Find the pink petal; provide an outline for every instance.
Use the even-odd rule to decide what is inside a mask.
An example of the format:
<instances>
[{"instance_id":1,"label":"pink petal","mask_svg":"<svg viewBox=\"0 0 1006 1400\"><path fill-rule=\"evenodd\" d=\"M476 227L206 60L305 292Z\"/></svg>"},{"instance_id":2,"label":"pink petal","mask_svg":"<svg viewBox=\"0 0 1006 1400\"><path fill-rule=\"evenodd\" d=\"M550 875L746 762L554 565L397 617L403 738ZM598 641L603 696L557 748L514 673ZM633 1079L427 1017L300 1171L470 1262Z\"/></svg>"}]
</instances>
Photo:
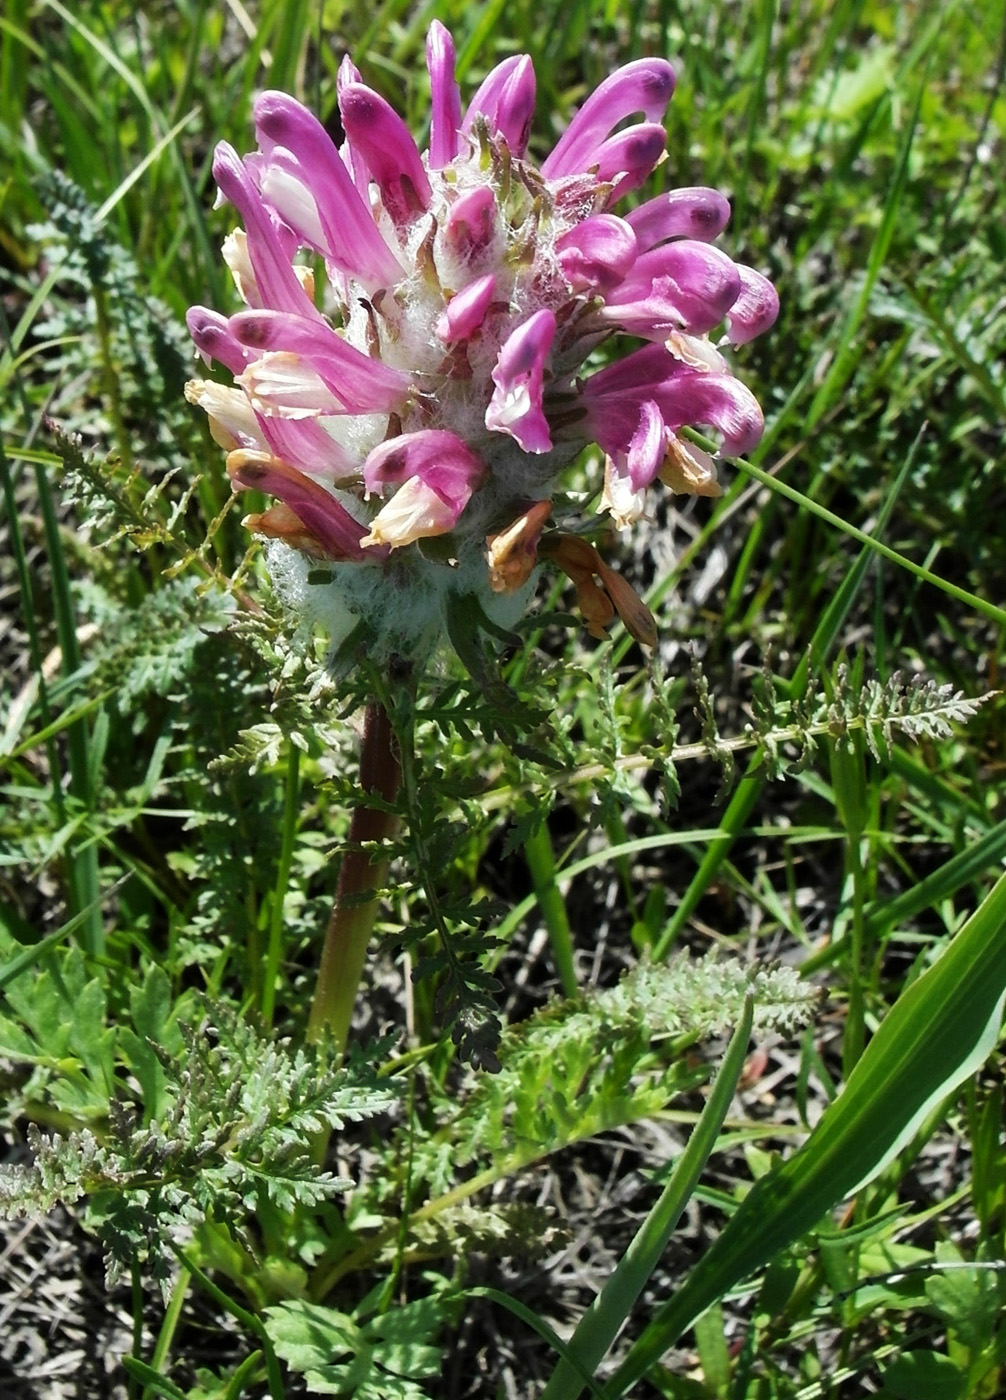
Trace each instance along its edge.
<instances>
[{"instance_id":1,"label":"pink petal","mask_svg":"<svg viewBox=\"0 0 1006 1400\"><path fill-rule=\"evenodd\" d=\"M669 354L662 345L649 345L590 377L582 386L581 394L590 428L596 440L609 455L627 451L638 428L641 404L649 398L656 405L667 429L673 432L684 426L704 426L722 433L724 450L735 455L747 452L758 443L765 423L760 408L752 393L732 375L694 368Z\"/></svg>"},{"instance_id":2,"label":"pink petal","mask_svg":"<svg viewBox=\"0 0 1006 1400\"><path fill-rule=\"evenodd\" d=\"M635 232L642 253L671 238L683 237L704 242L712 242L725 227L730 217L730 202L716 190L703 187L676 189L646 202L624 216Z\"/></svg>"},{"instance_id":3,"label":"pink petal","mask_svg":"<svg viewBox=\"0 0 1006 1400\"><path fill-rule=\"evenodd\" d=\"M249 173L233 148L221 142L216 149L213 162L213 174L222 194L235 206L241 216L247 234L248 248L258 292L263 304L282 310L320 317L307 296L293 269L292 261Z\"/></svg>"},{"instance_id":4,"label":"pink petal","mask_svg":"<svg viewBox=\"0 0 1006 1400\"><path fill-rule=\"evenodd\" d=\"M488 430L510 434L526 452L541 453L551 450L552 444L548 423L542 410L543 378L545 364L556 332L556 318L552 311L542 308L514 330L503 345L491 376L496 388L485 415L485 424Z\"/></svg>"},{"instance_id":5,"label":"pink petal","mask_svg":"<svg viewBox=\"0 0 1006 1400\"><path fill-rule=\"evenodd\" d=\"M738 264L737 269L741 279L741 292L730 309L728 320L728 338L732 344L743 344L759 335L774 323L779 313L779 299L773 284L761 274L748 267Z\"/></svg>"},{"instance_id":6,"label":"pink petal","mask_svg":"<svg viewBox=\"0 0 1006 1400\"><path fill-rule=\"evenodd\" d=\"M669 354L662 345L647 345L627 355L589 377L583 386L585 400L602 399L615 402L621 398L637 396L640 401L651 396L650 389L681 371L682 365Z\"/></svg>"},{"instance_id":7,"label":"pink petal","mask_svg":"<svg viewBox=\"0 0 1006 1400\"><path fill-rule=\"evenodd\" d=\"M309 235L304 238L342 270L375 285L392 285L403 277L403 270L375 224L372 215L334 145L321 123L307 109L283 93L266 91L257 99L254 111L258 138L266 157L261 179L264 193L279 207L282 198L284 216L299 233L308 234L288 191L283 200L278 177L279 172L301 184L304 196L313 203L325 239L322 245Z\"/></svg>"},{"instance_id":8,"label":"pink petal","mask_svg":"<svg viewBox=\"0 0 1006 1400\"><path fill-rule=\"evenodd\" d=\"M383 203L396 226L400 228L411 224L418 214L429 208L432 192L418 149L403 120L380 95L362 83L351 83L342 90L339 101L344 127L352 148L361 154L380 190Z\"/></svg>"},{"instance_id":9,"label":"pink petal","mask_svg":"<svg viewBox=\"0 0 1006 1400\"><path fill-rule=\"evenodd\" d=\"M598 162L598 151L623 120L639 112L651 123L660 123L674 88L674 74L671 65L660 59L641 59L622 67L606 79L581 107L541 168L543 176L550 179L588 170Z\"/></svg>"},{"instance_id":10,"label":"pink petal","mask_svg":"<svg viewBox=\"0 0 1006 1400\"><path fill-rule=\"evenodd\" d=\"M469 133L477 115L486 118L491 134L502 136L514 155L523 156L527 147L535 105L536 87L533 65L529 55L516 55L502 62L491 70L473 97L461 126L462 132Z\"/></svg>"},{"instance_id":11,"label":"pink petal","mask_svg":"<svg viewBox=\"0 0 1006 1400\"><path fill-rule=\"evenodd\" d=\"M216 311L195 305L186 312L186 321L191 337L204 361L208 364L211 360L215 360L236 375L240 374L253 356L236 338L230 328L228 319Z\"/></svg>"},{"instance_id":12,"label":"pink petal","mask_svg":"<svg viewBox=\"0 0 1006 1400\"><path fill-rule=\"evenodd\" d=\"M344 448L327 433L319 418L290 419L259 413L258 420L262 434L274 455L309 475L336 482L356 472L356 465Z\"/></svg>"},{"instance_id":13,"label":"pink petal","mask_svg":"<svg viewBox=\"0 0 1006 1400\"><path fill-rule=\"evenodd\" d=\"M431 129L428 160L429 168L439 170L452 162L458 153L458 134L461 124L460 93L455 77L455 48L451 33L437 20L433 20L427 34L426 47L427 64L431 87Z\"/></svg>"},{"instance_id":14,"label":"pink petal","mask_svg":"<svg viewBox=\"0 0 1006 1400\"><path fill-rule=\"evenodd\" d=\"M627 222L613 215L601 214L587 218L559 238L556 245L560 267L574 291L594 290L604 295L620 283L628 272L636 258L637 246L635 234Z\"/></svg>"},{"instance_id":15,"label":"pink petal","mask_svg":"<svg viewBox=\"0 0 1006 1400\"><path fill-rule=\"evenodd\" d=\"M362 196L365 205L369 210L369 197L370 175L369 170L359 153L354 150L349 141L345 141L340 148L340 157L350 173L354 184ZM340 63L337 75L337 97L341 97L343 90L352 83L362 83L362 75L347 53Z\"/></svg>"},{"instance_id":16,"label":"pink petal","mask_svg":"<svg viewBox=\"0 0 1006 1400\"><path fill-rule=\"evenodd\" d=\"M354 413L385 412L400 408L409 387L409 376L356 349L324 322L271 311L253 311L235 314L230 321L230 328L241 344L259 352L283 352L297 357L320 377L339 401L344 411Z\"/></svg>"},{"instance_id":17,"label":"pink petal","mask_svg":"<svg viewBox=\"0 0 1006 1400\"><path fill-rule=\"evenodd\" d=\"M486 477L486 468L480 457L453 433L445 430L429 429L401 435L382 443L369 454L363 468L364 482L369 493L388 485L400 485L416 478L437 494L446 505L455 512L455 520L467 504L474 489Z\"/></svg>"},{"instance_id":18,"label":"pink petal","mask_svg":"<svg viewBox=\"0 0 1006 1400\"><path fill-rule=\"evenodd\" d=\"M346 87L352 84L362 82L362 74L353 62L349 54L345 54L340 62L337 74L337 94L341 94Z\"/></svg>"},{"instance_id":19,"label":"pink petal","mask_svg":"<svg viewBox=\"0 0 1006 1400\"><path fill-rule=\"evenodd\" d=\"M295 353L278 351L265 353L250 363L237 380L248 396L256 412L261 416L295 421L346 413L345 406L316 371Z\"/></svg>"},{"instance_id":20,"label":"pink petal","mask_svg":"<svg viewBox=\"0 0 1006 1400\"><path fill-rule=\"evenodd\" d=\"M488 274L473 281L451 298L437 322L435 330L437 337L448 344L467 339L482 325L495 291L495 275Z\"/></svg>"},{"instance_id":21,"label":"pink petal","mask_svg":"<svg viewBox=\"0 0 1006 1400\"><path fill-rule=\"evenodd\" d=\"M663 154L666 144L666 132L662 126L651 124L639 124L615 135L596 149L592 168L596 166L597 180L612 184L613 188L608 200L609 205L613 204L625 194L641 186L652 172Z\"/></svg>"},{"instance_id":22,"label":"pink petal","mask_svg":"<svg viewBox=\"0 0 1006 1400\"><path fill-rule=\"evenodd\" d=\"M260 490L274 496L291 508L331 558L361 560L366 557L360 543L366 531L325 488L286 463L273 459L255 459L252 454L233 453L228 462L228 473L240 488Z\"/></svg>"},{"instance_id":23,"label":"pink petal","mask_svg":"<svg viewBox=\"0 0 1006 1400\"><path fill-rule=\"evenodd\" d=\"M336 75L336 92L340 92L351 83L362 83L364 76L347 53L343 54L343 59L339 65L339 71Z\"/></svg>"},{"instance_id":24,"label":"pink petal","mask_svg":"<svg viewBox=\"0 0 1006 1400\"><path fill-rule=\"evenodd\" d=\"M651 400L645 400L640 406L638 426L628 444L624 459L625 471L635 491L641 490L650 485L658 474L665 450L666 438L664 421L656 404Z\"/></svg>"},{"instance_id":25,"label":"pink petal","mask_svg":"<svg viewBox=\"0 0 1006 1400\"><path fill-rule=\"evenodd\" d=\"M496 202L492 191L487 185L478 185L459 196L451 206L446 224L445 235L448 242L458 255L467 258L473 257L487 246L493 237L496 221Z\"/></svg>"},{"instance_id":26,"label":"pink petal","mask_svg":"<svg viewBox=\"0 0 1006 1400\"><path fill-rule=\"evenodd\" d=\"M673 432L684 426L707 427L719 432L723 438L723 450L729 454L740 455L752 450L760 440L764 427L764 419L760 406L752 393L734 376L700 372L691 372L666 384L656 398L667 427Z\"/></svg>"},{"instance_id":27,"label":"pink petal","mask_svg":"<svg viewBox=\"0 0 1006 1400\"><path fill-rule=\"evenodd\" d=\"M661 336L677 329L701 335L716 326L733 307L741 291L741 277L733 261L720 250L704 243L684 240L663 245L638 257L629 275L608 298L604 315L633 334Z\"/></svg>"},{"instance_id":28,"label":"pink petal","mask_svg":"<svg viewBox=\"0 0 1006 1400\"><path fill-rule=\"evenodd\" d=\"M638 426L623 451L617 450L606 457L604 487L600 508L609 510L619 528L625 528L640 518L644 511L646 489L659 474L665 453L667 436L662 415L654 402L645 399L639 406Z\"/></svg>"}]
</instances>

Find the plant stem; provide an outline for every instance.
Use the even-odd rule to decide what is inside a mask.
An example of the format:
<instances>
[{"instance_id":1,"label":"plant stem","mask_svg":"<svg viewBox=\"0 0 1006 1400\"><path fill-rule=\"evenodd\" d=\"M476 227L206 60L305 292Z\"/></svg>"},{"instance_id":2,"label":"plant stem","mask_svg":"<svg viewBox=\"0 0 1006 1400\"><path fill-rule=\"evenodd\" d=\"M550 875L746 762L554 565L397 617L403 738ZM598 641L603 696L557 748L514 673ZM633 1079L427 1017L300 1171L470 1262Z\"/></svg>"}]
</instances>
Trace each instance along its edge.
<instances>
[{"instance_id":1,"label":"plant stem","mask_svg":"<svg viewBox=\"0 0 1006 1400\"><path fill-rule=\"evenodd\" d=\"M139 1262L134 1257L131 1266L132 1318L132 1356L141 1360L143 1327L143 1290ZM135 1378L131 1376L127 1386L128 1400L136 1400L138 1392Z\"/></svg>"},{"instance_id":2,"label":"plant stem","mask_svg":"<svg viewBox=\"0 0 1006 1400\"><path fill-rule=\"evenodd\" d=\"M80 669L81 658L70 576L49 480L40 466L35 466L35 480L51 573L53 610L62 657L62 672L67 678ZM87 839L86 822L68 845L68 884L74 914L86 906L94 910L81 929L81 941L86 954L99 958L105 950L105 934L100 905L100 876L96 843ZM95 804L95 789L98 779L91 742L92 730L85 715L67 729L67 752L69 764L69 791L85 814L93 813ZM53 780L54 788L58 780L54 769Z\"/></svg>"},{"instance_id":3,"label":"plant stem","mask_svg":"<svg viewBox=\"0 0 1006 1400\"><path fill-rule=\"evenodd\" d=\"M240 1324L257 1337L261 1343L269 1393L273 1400L284 1400L285 1391L274 1348L264 1325L260 1319L243 1308L213 1282L185 1253L181 1248L169 1240L169 1246L183 1268L217 1304L233 1317Z\"/></svg>"},{"instance_id":4,"label":"plant stem","mask_svg":"<svg viewBox=\"0 0 1006 1400\"><path fill-rule=\"evenodd\" d=\"M345 1049L356 995L377 910L375 892L384 882L388 864L387 859L373 860L371 851L358 849L361 843L383 840L393 833L397 820L394 813L365 804L369 794L387 805L395 801L401 776L400 760L388 712L381 703L372 701L366 706L360 764L361 804L354 810L348 836L349 848L343 858L307 1030L307 1040L316 1043L328 1037L340 1053Z\"/></svg>"},{"instance_id":5,"label":"plant stem","mask_svg":"<svg viewBox=\"0 0 1006 1400\"><path fill-rule=\"evenodd\" d=\"M157 1372L164 1370L181 1314L191 1277L189 1270L182 1264L174 1285L151 1359L151 1369ZM148 1385L143 1392L141 1400L150 1400L154 1392Z\"/></svg>"},{"instance_id":6,"label":"plant stem","mask_svg":"<svg viewBox=\"0 0 1006 1400\"><path fill-rule=\"evenodd\" d=\"M268 947L262 991L262 1017L267 1026L271 1026L275 1008L276 985L284 940L284 903L292 864L298 811L300 749L292 743L289 750L285 788L282 842L275 889L270 914Z\"/></svg>"}]
</instances>

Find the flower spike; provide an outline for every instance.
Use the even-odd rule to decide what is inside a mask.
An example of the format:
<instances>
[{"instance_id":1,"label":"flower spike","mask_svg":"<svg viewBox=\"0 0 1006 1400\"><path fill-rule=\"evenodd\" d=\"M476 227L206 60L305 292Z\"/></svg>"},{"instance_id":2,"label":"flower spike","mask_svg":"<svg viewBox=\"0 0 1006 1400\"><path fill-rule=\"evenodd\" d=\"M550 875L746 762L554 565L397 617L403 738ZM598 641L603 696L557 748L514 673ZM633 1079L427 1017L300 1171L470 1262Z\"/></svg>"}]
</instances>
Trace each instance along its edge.
<instances>
[{"instance_id":1,"label":"flower spike","mask_svg":"<svg viewBox=\"0 0 1006 1400\"><path fill-rule=\"evenodd\" d=\"M385 543L396 549L420 539L443 534L452 529L471 497L473 491L486 474L484 463L464 442L453 434L442 430L426 430L392 439L377 448L370 454L364 467L364 480L368 491L375 491L387 484L399 484L399 489L373 520L370 534L362 541L365 546Z\"/></svg>"},{"instance_id":2,"label":"flower spike","mask_svg":"<svg viewBox=\"0 0 1006 1400\"><path fill-rule=\"evenodd\" d=\"M626 215L626 220L635 233L641 253L672 238L682 237L710 243L725 228L730 216L730 205L726 198L715 190L699 187L678 189L651 199Z\"/></svg>"},{"instance_id":3,"label":"flower spike","mask_svg":"<svg viewBox=\"0 0 1006 1400\"><path fill-rule=\"evenodd\" d=\"M362 560L365 556L361 546L364 530L339 501L324 488L284 462L261 453L235 451L227 458L227 470L233 482L240 488L261 490L277 497L294 513L326 557L336 560Z\"/></svg>"},{"instance_id":4,"label":"flower spike","mask_svg":"<svg viewBox=\"0 0 1006 1400\"><path fill-rule=\"evenodd\" d=\"M230 327L239 343L255 351L283 353L320 378L337 398L342 411L360 413L387 411L401 407L410 385L406 375L362 353L326 325L320 327L300 317L272 311L241 312L231 318Z\"/></svg>"},{"instance_id":5,"label":"flower spike","mask_svg":"<svg viewBox=\"0 0 1006 1400\"><path fill-rule=\"evenodd\" d=\"M735 345L743 344L761 334L773 325L779 313L778 296L771 282L755 270L739 264L737 268L741 284L740 291L729 312L729 341Z\"/></svg>"},{"instance_id":6,"label":"flower spike","mask_svg":"<svg viewBox=\"0 0 1006 1400\"><path fill-rule=\"evenodd\" d=\"M187 327L199 353L207 364L215 360L235 375L240 374L252 357L248 349L240 344L230 328L228 319L217 312L200 306L193 306L186 314Z\"/></svg>"},{"instance_id":7,"label":"flower spike","mask_svg":"<svg viewBox=\"0 0 1006 1400\"><path fill-rule=\"evenodd\" d=\"M335 88L346 138L339 148L315 115L283 92L265 91L254 104L258 150L244 157L222 144L213 159L217 182L243 224L225 239L224 256L244 308L229 316L197 306L187 316L196 351L229 371L231 384L193 380L186 394L206 412L236 489L264 489L275 503L245 523L269 541L267 556L279 589L326 621L343 611L365 620L370 658L424 657L443 631L469 657L458 616L479 617L491 628L511 628L540 565L554 563L572 578L588 628L598 638L618 615L641 644L652 645L656 628L648 609L582 534L548 528L558 494L563 518L572 507L563 472L584 447L596 442L605 459L601 505L621 529L651 518L651 491L713 495L719 491L714 459L687 440L689 426L714 433L727 454L750 451L764 428L759 402L734 374L728 355L774 323L779 303L771 283L715 245L731 213L720 192L699 186L663 192L627 211L622 200L657 170L665 151L664 113L674 87L674 71L662 58L641 58L612 73L583 103L540 167L527 154L536 92L534 67L525 53L506 58L488 73L465 108L458 88L454 40L435 20L425 43L431 106L429 150L422 153L394 108L365 82L348 56L340 65ZM330 564L331 584L306 586L307 572L319 558ZM594 370L590 359L604 342L605 368Z\"/></svg>"},{"instance_id":8,"label":"flower spike","mask_svg":"<svg viewBox=\"0 0 1006 1400\"><path fill-rule=\"evenodd\" d=\"M254 277L252 292L255 304L308 315L316 314L293 268L276 213L265 204L249 173L232 148L222 142L217 148L213 164L213 173L222 194L235 206L245 222L249 260Z\"/></svg>"},{"instance_id":9,"label":"flower spike","mask_svg":"<svg viewBox=\"0 0 1006 1400\"><path fill-rule=\"evenodd\" d=\"M690 241L679 241L666 244L637 258L629 274L616 291L608 297L605 314L626 329L641 336L660 338L675 330L683 330L693 334L704 334L720 323L737 301L742 285L738 269L729 257L711 245Z\"/></svg>"},{"instance_id":10,"label":"flower spike","mask_svg":"<svg viewBox=\"0 0 1006 1400\"><path fill-rule=\"evenodd\" d=\"M611 184L612 189L608 199L609 207L627 193L641 186L651 174L663 156L666 143L666 134L662 126L644 123L629 128L612 137L597 148L591 169L596 170L597 179L603 184Z\"/></svg>"},{"instance_id":11,"label":"flower spike","mask_svg":"<svg viewBox=\"0 0 1006 1400\"><path fill-rule=\"evenodd\" d=\"M379 286L402 275L401 265L376 226L369 210L325 128L307 109L284 94L267 90L257 99L254 110L256 129L266 157L261 178L262 191L285 215L289 224L340 270Z\"/></svg>"},{"instance_id":12,"label":"flower spike","mask_svg":"<svg viewBox=\"0 0 1006 1400\"><path fill-rule=\"evenodd\" d=\"M449 301L436 324L435 331L438 337L446 343L467 339L481 327L492 301L495 292L496 278L491 273L472 282Z\"/></svg>"},{"instance_id":13,"label":"flower spike","mask_svg":"<svg viewBox=\"0 0 1006 1400\"><path fill-rule=\"evenodd\" d=\"M628 222L613 215L599 214L586 219L558 239L556 245L559 262L565 276L575 291L595 291L603 295L613 292L623 280L635 261L638 249L636 236Z\"/></svg>"}]
</instances>

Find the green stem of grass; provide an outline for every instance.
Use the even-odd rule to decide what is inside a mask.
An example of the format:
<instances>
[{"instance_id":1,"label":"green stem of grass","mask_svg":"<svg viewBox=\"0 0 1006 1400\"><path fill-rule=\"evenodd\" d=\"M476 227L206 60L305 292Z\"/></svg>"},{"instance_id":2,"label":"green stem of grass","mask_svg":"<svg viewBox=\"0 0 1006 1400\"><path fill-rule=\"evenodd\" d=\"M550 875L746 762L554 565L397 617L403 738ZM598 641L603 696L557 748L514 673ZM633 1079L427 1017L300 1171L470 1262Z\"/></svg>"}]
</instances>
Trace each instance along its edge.
<instances>
[{"instance_id":1,"label":"green stem of grass","mask_svg":"<svg viewBox=\"0 0 1006 1400\"><path fill-rule=\"evenodd\" d=\"M0 490L8 522L9 548L13 554L21 598L23 622L32 672L38 679L38 703L45 727L35 742L44 743L50 772L54 774L59 772L58 753L55 742L55 733L36 619L36 606L18 510L15 484L8 457L0 436ZM53 800L61 825L67 820L60 784L53 783ZM0 315L0 327L7 333L6 320ZM11 757L18 756L21 750L15 750Z\"/></svg>"},{"instance_id":2,"label":"green stem of grass","mask_svg":"<svg viewBox=\"0 0 1006 1400\"><path fill-rule=\"evenodd\" d=\"M177 1276L157 1339L150 1364L152 1371L163 1372L165 1367L187 1294L191 1276L189 1269L182 1265ZM147 1385L142 1394L141 1400L152 1400L153 1390Z\"/></svg>"},{"instance_id":3,"label":"green stem of grass","mask_svg":"<svg viewBox=\"0 0 1006 1400\"><path fill-rule=\"evenodd\" d=\"M373 861L371 851L359 849L360 844L384 840L393 833L397 819L393 813L366 805L366 796L372 794L388 805L395 800L401 776L401 765L390 720L384 706L374 700L366 706L360 764L360 786L364 797L353 813L348 838L350 847L343 857L334 904L323 950L316 991L307 1028L307 1041L317 1043L328 1038L340 1053L345 1049L355 1000L378 907L375 892L383 883L387 872L387 860Z\"/></svg>"},{"instance_id":4,"label":"green stem of grass","mask_svg":"<svg viewBox=\"0 0 1006 1400\"><path fill-rule=\"evenodd\" d=\"M276 987L284 940L284 908L293 855L299 805L299 779L300 749L292 744L289 751L284 797L284 809L281 847L276 882L270 915L269 936L262 992L262 1016L266 1026L271 1026L275 1009Z\"/></svg>"},{"instance_id":5,"label":"green stem of grass","mask_svg":"<svg viewBox=\"0 0 1006 1400\"><path fill-rule=\"evenodd\" d=\"M838 815L846 836L846 870L851 896L851 903L846 964L849 987L849 1002L843 1038L843 1072L848 1077L863 1052L866 1037L864 979L865 939L865 913L867 877L863 856L867 825L867 779L862 734L851 735L848 743L837 742L832 746L831 763L832 780Z\"/></svg>"},{"instance_id":6,"label":"green stem of grass","mask_svg":"<svg viewBox=\"0 0 1006 1400\"><path fill-rule=\"evenodd\" d=\"M182 1267L216 1303L259 1340L262 1347L269 1392L273 1400L284 1400L285 1390L277 1358L264 1324L253 1314L243 1308L213 1282L179 1247L169 1240L169 1245Z\"/></svg>"},{"instance_id":7,"label":"green stem of grass","mask_svg":"<svg viewBox=\"0 0 1006 1400\"><path fill-rule=\"evenodd\" d=\"M568 1358L561 1359L541 1395L541 1400L577 1400L584 1388L582 1373L592 1374L616 1338L662 1256L715 1147L743 1069L753 1023L753 1002L750 995L704 1109L662 1192L605 1285L580 1320L568 1345Z\"/></svg>"},{"instance_id":8,"label":"green stem of grass","mask_svg":"<svg viewBox=\"0 0 1006 1400\"><path fill-rule=\"evenodd\" d=\"M35 466L35 481L50 567L53 610L61 652L63 674L68 677L80 669L81 659L70 576L49 481L41 467ZM86 952L93 957L103 956L105 937L99 901L100 885L97 846L85 836L84 842L68 844L68 884L74 913L86 908L94 909L81 928L81 941ZM93 770L90 727L86 716L67 727L66 736L70 779L68 791L86 813L94 812L98 774ZM54 791L59 780L58 774L53 772Z\"/></svg>"},{"instance_id":9,"label":"green stem of grass","mask_svg":"<svg viewBox=\"0 0 1006 1400\"><path fill-rule=\"evenodd\" d=\"M548 934L556 967L565 995L571 999L578 994L572 934L563 896L556 883L556 870L554 854L547 825L544 819L537 828L528 835L524 848L539 906Z\"/></svg>"},{"instance_id":10,"label":"green stem of grass","mask_svg":"<svg viewBox=\"0 0 1006 1400\"><path fill-rule=\"evenodd\" d=\"M128 470L133 467L133 455L128 431L126 427L119 388L119 378L112 355L110 320L105 290L94 282L92 287L95 309L95 319L102 362L104 387L109 415L111 419L117 447L123 464Z\"/></svg>"},{"instance_id":11,"label":"green stem of grass","mask_svg":"<svg viewBox=\"0 0 1006 1400\"><path fill-rule=\"evenodd\" d=\"M132 1324L132 1355L139 1359L142 1347L143 1323L143 1287L139 1261L134 1257L131 1266ZM135 1377L131 1376L126 1389L129 1400L136 1400L137 1384Z\"/></svg>"},{"instance_id":12,"label":"green stem of grass","mask_svg":"<svg viewBox=\"0 0 1006 1400\"><path fill-rule=\"evenodd\" d=\"M804 508L853 539L964 604L1000 626L1006 626L1006 610L946 580L850 524L837 515L775 477L746 461L736 459L738 468L765 486Z\"/></svg>"},{"instance_id":13,"label":"green stem of grass","mask_svg":"<svg viewBox=\"0 0 1006 1400\"><path fill-rule=\"evenodd\" d=\"M720 824L720 832L710 844L693 878L652 950L654 961L664 960L669 956L679 936L703 897L738 833L746 826L764 786L764 778L754 775L757 764L753 761L732 795Z\"/></svg>"}]
</instances>

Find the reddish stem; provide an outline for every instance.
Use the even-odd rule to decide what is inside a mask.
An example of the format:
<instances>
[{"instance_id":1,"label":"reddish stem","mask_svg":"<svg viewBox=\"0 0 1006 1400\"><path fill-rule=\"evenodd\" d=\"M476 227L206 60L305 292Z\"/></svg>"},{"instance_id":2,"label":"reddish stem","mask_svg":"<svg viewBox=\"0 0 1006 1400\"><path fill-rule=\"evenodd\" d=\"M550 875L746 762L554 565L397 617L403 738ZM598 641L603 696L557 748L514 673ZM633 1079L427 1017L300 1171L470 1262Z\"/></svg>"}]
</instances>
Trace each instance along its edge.
<instances>
[{"instance_id":1,"label":"reddish stem","mask_svg":"<svg viewBox=\"0 0 1006 1400\"><path fill-rule=\"evenodd\" d=\"M369 942L379 904L373 892L384 884L388 867L387 859L373 859L370 851L348 850L343 856L335 898L324 945L315 995L308 1023L307 1039L313 1043L329 1038L340 1053L344 1051ZM366 706L360 760L361 803L354 809L347 839L351 844L384 840L393 834L398 821L394 814L365 804L369 793L390 804L397 795L401 773L396 741L388 714L381 703L373 701ZM371 892L371 899L358 898Z\"/></svg>"}]
</instances>

